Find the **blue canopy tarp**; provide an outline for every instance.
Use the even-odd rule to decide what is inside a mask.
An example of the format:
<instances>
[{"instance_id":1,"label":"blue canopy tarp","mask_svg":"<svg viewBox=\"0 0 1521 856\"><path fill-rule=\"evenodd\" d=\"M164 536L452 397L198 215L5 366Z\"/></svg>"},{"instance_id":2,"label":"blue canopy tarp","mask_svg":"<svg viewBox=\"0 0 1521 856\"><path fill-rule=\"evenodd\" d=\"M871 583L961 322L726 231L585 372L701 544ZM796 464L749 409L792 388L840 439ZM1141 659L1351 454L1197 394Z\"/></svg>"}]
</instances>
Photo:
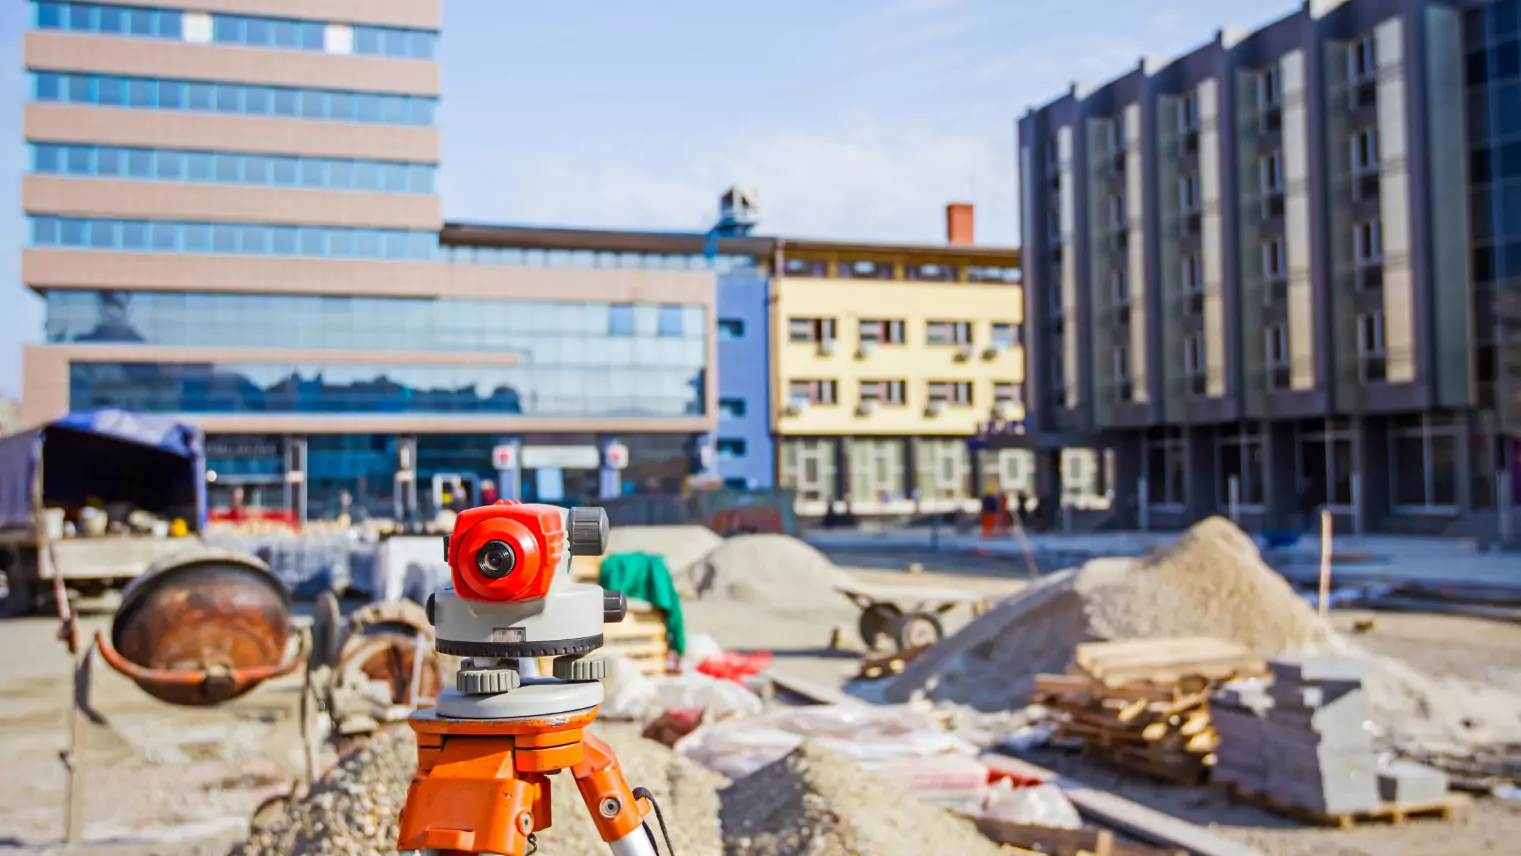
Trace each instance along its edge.
<instances>
[{"instance_id":1,"label":"blue canopy tarp","mask_svg":"<svg viewBox=\"0 0 1521 856\"><path fill-rule=\"evenodd\" d=\"M106 503L124 502L159 515L182 517L198 527L204 523L205 491L203 439L199 429L165 417L112 409L72 413L52 423L0 439L0 527L27 526L31 523L33 486L40 466L43 476L42 505L63 507L83 505L88 498Z\"/></svg>"}]
</instances>

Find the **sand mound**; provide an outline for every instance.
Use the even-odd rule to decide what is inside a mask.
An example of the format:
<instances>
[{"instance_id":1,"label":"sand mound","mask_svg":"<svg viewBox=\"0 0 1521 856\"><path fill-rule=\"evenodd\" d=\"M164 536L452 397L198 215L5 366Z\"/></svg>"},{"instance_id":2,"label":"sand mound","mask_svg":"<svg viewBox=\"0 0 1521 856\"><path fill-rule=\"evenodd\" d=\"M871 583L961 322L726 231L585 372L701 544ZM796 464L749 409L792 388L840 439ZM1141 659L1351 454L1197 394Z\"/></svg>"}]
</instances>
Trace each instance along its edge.
<instances>
[{"instance_id":1,"label":"sand mound","mask_svg":"<svg viewBox=\"0 0 1521 856\"><path fill-rule=\"evenodd\" d=\"M611 526L608 553L645 553L663 556L673 575L679 575L723 543L723 538L708 528L696 525L673 526Z\"/></svg>"},{"instance_id":2,"label":"sand mound","mask_svg":"<svg viewBox=\"0 0 1521 856\"><path fill-rule=\"evenodd\" d=\"M688 581L700 599L728 601L780 607L803 607L838 598L833 592L834 587L848 582L848 576L819 551L798 539L786 535L760 534L731 537L690 569Z\"/></svg>"},{"instance_id":3,"label":"sand mound","mask_svg":"<svg viewBox=\"0 0 1521 856\"><path fill-rule=\"evenodd\" d=\"M1280 575L1264 564L1249 537L1223 518L1211 518L1190 529L1164 550L1143 559L1099 559L1049 577L988 611L913 663L887 689L888 700L902 702L917 694L989 711L1015 709L1028 703L1037 673L1063 672L1071 665L1076 645L1095 640L1209 635L1237 642L1266 657L1315 651L1352 654L1372 660L1376 669L1368 682L1379 726L1390 745L1407 749L1457 748L1466 743L1508 739L1521 727L1521 700L1496 690L1455 681L1431 679L1398 662L1370 656L1336 634Z\"/></svg>"},{"instance_id":4,"label":"sand mound","mask_svg":"<svg viewBox=\"0 0 1521 856\"><path fill-rule=\"evenodd\" d=\"M317 853L368 856L396 853L396 819L405 800L408 784L415 768L415 741L409 728L383 730L341 759L339 764L315 785L308 797L255 828L248 841L234 850L232 856L292 856ZM638 736L637 726L598 723L593 731L612 747L631 785L648 787L661 805L676 851L684 856L718 856L723 852L718 826L719 792L729 781L658 744ZM551 779L553 828L537 834L541 856L577 856L606 850L568 773Z\"/></svg>"},{"instance_id":5,"label":"sand mound","mask_svg":"<svg viewBox=\"0 0 1521 856\"><path fill-rule=\"evenodd\" d=\"M916 856L927 853L951 853L973 856L998 854L1000 847L981 835L971 823L931 807L864 774L861 769L810 740L786 756L737 782L723 793L722 825L727 856Z\"/></svg>"}]
</instances>

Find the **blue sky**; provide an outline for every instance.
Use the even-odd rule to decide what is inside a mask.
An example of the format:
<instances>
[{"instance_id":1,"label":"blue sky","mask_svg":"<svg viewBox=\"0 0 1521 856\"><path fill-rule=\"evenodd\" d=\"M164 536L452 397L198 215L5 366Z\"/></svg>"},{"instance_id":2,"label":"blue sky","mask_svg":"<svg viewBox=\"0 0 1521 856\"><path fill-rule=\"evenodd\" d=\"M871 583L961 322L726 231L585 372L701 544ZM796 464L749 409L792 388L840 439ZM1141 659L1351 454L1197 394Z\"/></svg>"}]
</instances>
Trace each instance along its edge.
<instances>
[{"instance_id":1,"label":"blue sky","mask_svg":"<svg viewBox=\"0 0 1521 856\"><path fill-rule=\"evenodd\" d=\"M720 190L737 181L758 188L763 232L799 236L935 242L943 239L943 203L974 201L979 242L1017 244L1014 120L1027 108L1058 95L1074 80L1097 83L1125 71L1143 55L1172 57L1212 38L1216 26L1253 27L1289 11L1295 3L1230 0L772 0L761 3L714 3L709 0L556 0L446 0L442 45L444 153L441 186L446 218L479 221L696 230L711 224ZM10 284L0 287L0 395L19 395L20 344L40 339L40 301L17 285L24 225L15 200L0 218L0 266ZM18 200L25 157L18 125L25 84L20 47L29 4L12 0L0 6L0 198Z\"/></svg>"}]
</instances>

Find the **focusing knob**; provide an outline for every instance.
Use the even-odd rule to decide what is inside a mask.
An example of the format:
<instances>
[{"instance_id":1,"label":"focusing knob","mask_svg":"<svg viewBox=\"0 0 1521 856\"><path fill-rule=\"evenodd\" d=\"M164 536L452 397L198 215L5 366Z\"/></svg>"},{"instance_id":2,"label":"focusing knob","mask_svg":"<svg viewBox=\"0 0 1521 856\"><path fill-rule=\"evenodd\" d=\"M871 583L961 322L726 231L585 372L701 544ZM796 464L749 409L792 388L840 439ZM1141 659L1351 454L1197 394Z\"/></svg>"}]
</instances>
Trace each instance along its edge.
<instances>
[{"instance_id":1,"label":"focusing knob","mask_svg":"<svg viewBox=\"0 0 1521 856\"><path fill-rule=\"evenodd\" d=\"M607 548L609 535L609 524L605 509L598 507L575 507L568 510L568 548L571 555L575 556L604 554Z\"/></svg>"},{"instance_id":2,"label":"focusing knob","mask_svg":"<svg viewBox=\"0 0 1521 856\"><path fill-rule=\"evenodd\" d=\"M504 693L516 689L520 684L520 677L517 671L503 668L484 668L482 669L461 669L456 674L456 689L461 693L467 695L487 695Z\"/></svg>"},{"instance_id":3,"label":"focusing knob","mask_svg":"<svg viewBox=\"0 0 1521 856\"><path fill-rule=\"evenodd\" d=\"M624 619L627 613L626 595L621 591L603 589L603 607L604 623L619 623Z\"/></svg>"},{"instance_id":4,"label":"focusing knob","mask_svg":"<svg viewBox=\"0 0 1521 856\"><path fill-rule=\"evenodd\" d=\"M424 609L427 620L430 626L436 626L436 601L435 594L430 593L425 603Z\"/></svg>"},{"instance_id":5,"label":"focusing knob","mask_svg":"<svg viewBox=\"0 0 1521 856\"><path fill-rule=\"evenodd\" d=\"M558 679L575 682L584 682L601 681L607 677L609 662L605 657L578 657L564 656L556 658L553 662L553 676Z\"/></svg>"}]
</instances>

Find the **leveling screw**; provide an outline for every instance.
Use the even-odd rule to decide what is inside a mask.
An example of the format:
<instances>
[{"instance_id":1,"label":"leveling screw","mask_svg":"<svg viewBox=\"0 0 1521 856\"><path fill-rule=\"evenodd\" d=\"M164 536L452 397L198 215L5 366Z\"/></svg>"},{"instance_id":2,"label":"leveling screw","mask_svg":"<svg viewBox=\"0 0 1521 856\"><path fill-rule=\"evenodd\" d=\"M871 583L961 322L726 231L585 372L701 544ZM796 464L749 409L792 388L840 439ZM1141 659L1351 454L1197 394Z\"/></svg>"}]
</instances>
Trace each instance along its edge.
<instances>
[{"instance_id":1,"label":"leveling screw","mask_svg":"<svg viewBox=\"0 0 1521 856\"><path fill-rule=\"evenodd\" d=\"M621 808L621 801L615 797L607 797L602 800L600 804L600 811L606 817L611 818L616 816L619 812Z\"/></svg>"}]
</instances>

